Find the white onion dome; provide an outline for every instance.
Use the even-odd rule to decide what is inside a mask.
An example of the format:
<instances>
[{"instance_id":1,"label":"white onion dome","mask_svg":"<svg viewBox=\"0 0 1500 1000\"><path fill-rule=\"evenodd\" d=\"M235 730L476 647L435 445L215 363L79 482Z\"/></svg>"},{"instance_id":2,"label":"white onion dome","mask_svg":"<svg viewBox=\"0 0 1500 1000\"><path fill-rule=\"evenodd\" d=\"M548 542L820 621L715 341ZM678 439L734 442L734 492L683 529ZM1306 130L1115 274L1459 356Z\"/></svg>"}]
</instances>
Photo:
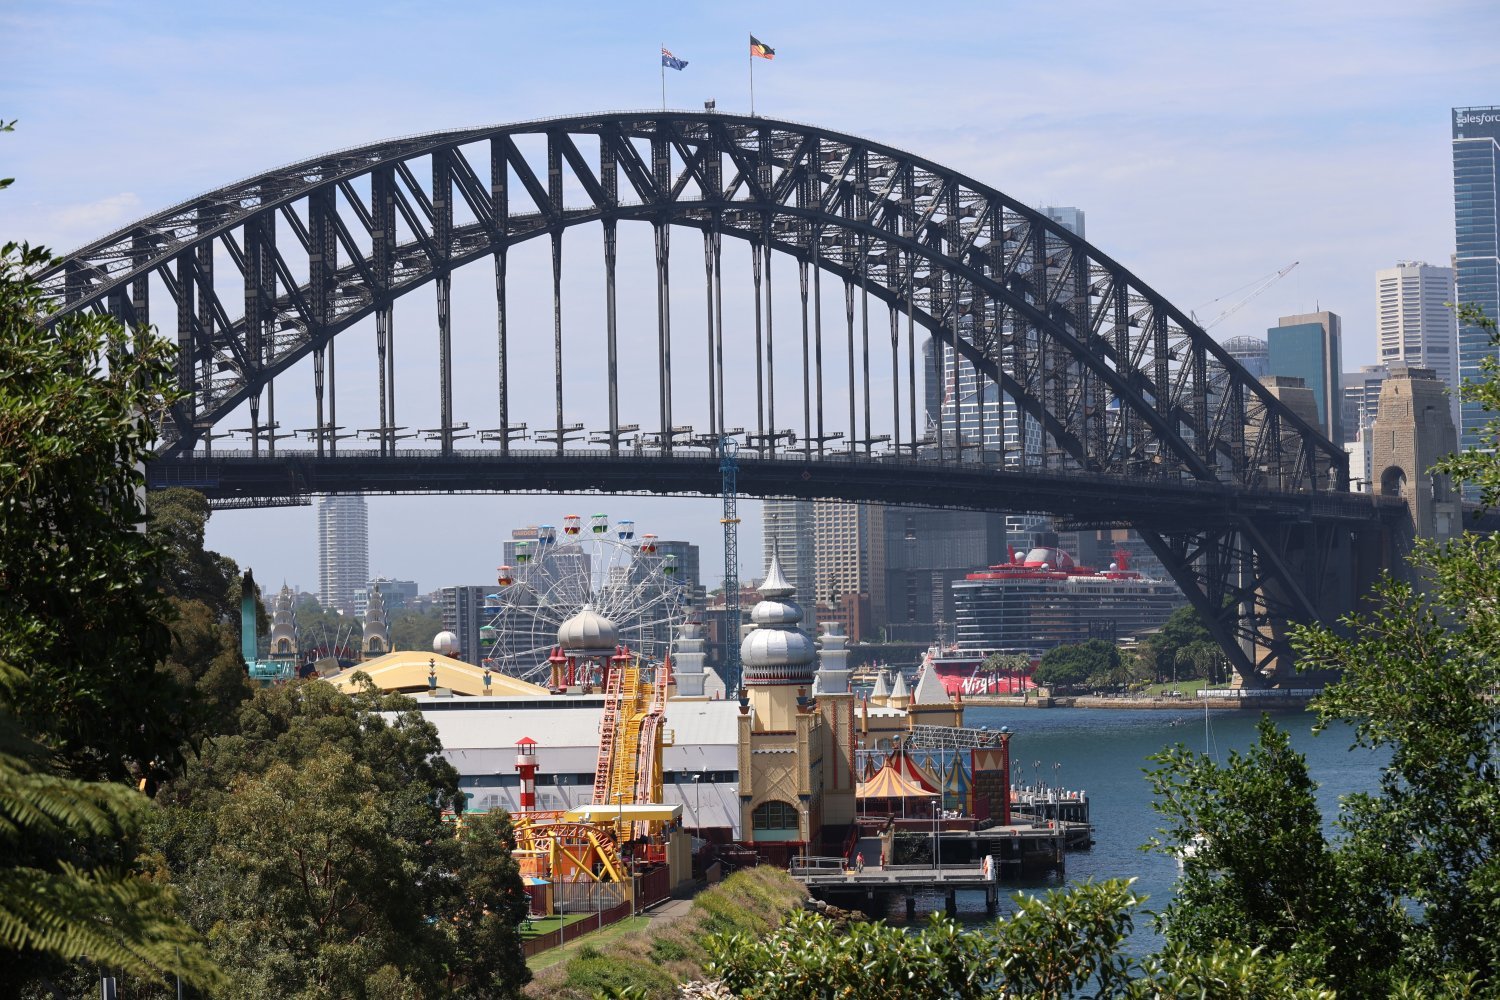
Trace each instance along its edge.
<instances>
[{"instance_id":1,"label":"white onion dome","mask_svg":"<svg viewBox=\"0 0 1500 1000\"><path fill-rule=\"evenodd\" d=\"M741 642L741 659L744 669L744 681L747 686L791 685L808 686L813 682L816 651L813 640L796 628L802 617L802 610L791 598L795 591L785 577L774 555L766 578L759 590L763 599L752 608L751 619L756 626Z\"/></svg>"},{"instance_id":2,"label":"white onion dome","mask_svg":"<svg viewBox=\"0 0 1500 1000\"><path fill-rule=\"evenodd\" d=\"M451 631L444 630L438 633L433 639L432 648L435 653L446 656L452 656L459 651L459 641L457 635Z\"/></svg>"},{"instance_id":3,"label":"white onion dome","mask_svg":"<svg viewBox=\"0 0 1500 1000\"><path fill-rule=\"evenodd\" d=\"M751 621L758 626L777 626L781 625L794 626L801 622L804 613L797 603L789 600L767 600L759 601L751 610Z\"/></svg>"},{"instance_id":4,"label":"white onion dome","mask_svg":"<svg viewBox=\"0 0 1500 1000\"><path fill-rule=\"evenodd\" d=\"M612 654L619 643L618 630L613 622L595 612L591 604L585 604L576 614L562 623L557 632L557 642L566 653L597 654Z\"/></svg>"}]
</instances>

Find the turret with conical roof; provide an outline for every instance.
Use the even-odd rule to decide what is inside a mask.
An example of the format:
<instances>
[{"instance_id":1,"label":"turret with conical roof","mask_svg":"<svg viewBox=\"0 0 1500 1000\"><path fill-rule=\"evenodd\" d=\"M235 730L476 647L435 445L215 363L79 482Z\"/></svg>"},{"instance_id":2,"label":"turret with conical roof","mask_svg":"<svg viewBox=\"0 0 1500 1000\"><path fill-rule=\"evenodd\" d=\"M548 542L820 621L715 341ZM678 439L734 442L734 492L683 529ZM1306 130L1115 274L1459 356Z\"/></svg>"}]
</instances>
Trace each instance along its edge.
<instances>
[{"instance_id":1,"label":"turret with conical roof","mask_svg":"<svg viewBox=\"0 0 1500 1000\"><path fill-rule=\"evenodd\" d=\"M887 702L888 707L905 711L910 703L910 692L904 676L899 670L896 674L896 679Z\"/></svg>"},{"instance_id":2,"label":"turret with conical roof","mask_svg":"<svg viewBox=\"0 0 1500 1000\"><path fill-rule=\"evenodd\" d=\"M290 587L284 583L275 599L270 636L270 658L274 660L295 660L298 652L298 636L293 607L293 594Z\"/></svg>"},{"instance_id":3,"label":"turret with conical roof","mask_svg":"<svg viewBox=\"0 0 1500 1000\"><path fill-rule=\"evenodd\" d=\"M387 620L381 590L377 584L370 587L367 608L363 623L361 650L361 659L373 659L390 651L389 625Z\"/></svg>"},{"instance_id":4,"label":"turret with conical roof","mask_svg":"<svg viewBox=\"0 0 1500 1000\"><path fill-rule=\"evenodd\" d=\"M780 730L792 729L799 709L799 697L804 705L814 678L815 648L811 639L797 627L803 616L802 609L792 598L796 590L785 578L775 554L759 591L763 598L751 610L752 627L742 640L741 653L744 685L754 706L757 727Z\"/></svg>"}]
</instances>

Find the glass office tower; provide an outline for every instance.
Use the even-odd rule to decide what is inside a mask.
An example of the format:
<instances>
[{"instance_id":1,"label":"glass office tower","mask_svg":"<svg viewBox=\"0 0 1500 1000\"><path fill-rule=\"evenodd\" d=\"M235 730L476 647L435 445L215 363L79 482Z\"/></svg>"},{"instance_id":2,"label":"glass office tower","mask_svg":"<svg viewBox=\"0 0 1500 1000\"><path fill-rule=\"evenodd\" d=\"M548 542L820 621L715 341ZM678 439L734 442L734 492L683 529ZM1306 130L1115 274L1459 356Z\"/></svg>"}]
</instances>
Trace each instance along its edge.
<instances>
[{"instance_id":1,"label":"glass office tower","mask_svg":"<svg viewBox=\"0 0 1500 1000\"><path fill-rule=\"evenodd\" d=\"M1454 174L1456 253L1455 258L1457 302L1481 307L1488 317L1500 318L1500 112L1500 110L1500 106L1453 108L1452 143ZM1458 332L1459 378L1478 378L1480 360L1497 352L1484 331L1474 324L1460 324ZM1477 447L1487 415L1474 403L1461 405L1460 446Z\"/></svg>"},{"instance_id":2,"label":"glass office tower","mask_svg":"<svg viewBox=\"0 0 1500 1000\"><path fill-rule=\"evenodd\" d=\"M1341 369L1341 319L1337 314L1327 311L1278 318L1278 326L1268 329L1267 342L1269 375L1299 377L1313 391L1320 428L1332 442L1343 443Z\"/></svg>"}]
</instances>

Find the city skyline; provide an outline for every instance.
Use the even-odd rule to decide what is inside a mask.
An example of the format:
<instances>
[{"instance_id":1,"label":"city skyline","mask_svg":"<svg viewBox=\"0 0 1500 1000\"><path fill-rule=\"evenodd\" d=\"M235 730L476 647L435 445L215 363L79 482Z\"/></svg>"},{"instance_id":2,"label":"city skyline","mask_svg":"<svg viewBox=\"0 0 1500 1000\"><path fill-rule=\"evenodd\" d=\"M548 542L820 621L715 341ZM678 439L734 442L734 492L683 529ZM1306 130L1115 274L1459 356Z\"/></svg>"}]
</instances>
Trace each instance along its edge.
<instances>
[{"instance_id":1,"label":"city skyline","mask_svg":"<svg viewBox=\"0 0 1500 1000\"><path fill-rule=\"evenodd\" d=\"M757 110L764 115L817 122L919 152L1034 205L1075 205L1087 210L1091 240L1182 307L1211 315L1215 300L1296 258L1296 272L1212 331L1218 339L1266 330L1277 316L1331 309L1344 317L1344 368L1377 361L1370 274L1402 258L1446 262L1454 250L1450 108L1496 101L1470 81L1500 78L1493 52L1452 43L1448 25L1462 20L1481 39L1500 17L1486 5L1331 5L1195 11L1193 16L1077 5L1065 37L1055 14L950 3L923 13L933 41L912 37L899 18L861 17L851 41L847 16L776 3L757 13L757 29L776 41L779 57L757 79ZM383 15L393 7L297 9L307 28L294 37L266 28L294 8L272 3L252 16L143 4L122 12L79 3L0 15L14 79L3 105L20 130L5 140L9 232L66 250L156 209L276 163L395 134L615 106L660 104L655 59L661 36L692 66L671 81L668 104L693 108L711 96L725 112L746 107L738 14L657 11L655 17L590 4L567 42L568 72L554 70L563 44L541 11L456 11L422 25ZM556 520L571 498L519 496L370 498L371 568L421 582L424 590L491 576L502 539L494 527ZM216 513L207 541L243 564L310 589L317 572L313 508ZM610 510L702 547L705 585L719 580L718 501L621 498L608 499ZM429 72L391 75L352 53L444 51ZM1002 52L1014 69L1003 92L951 87L953 76L987 66ZM742 505L742 577L760 575L758 504ZM918 65L924 56L944 59L945 74L884 73L885 65ZM1256 55L1274 42L1285 71L1268 78ZM318 114L296 97L312 88L339 114Z\"/></svg>"}]
</instances>

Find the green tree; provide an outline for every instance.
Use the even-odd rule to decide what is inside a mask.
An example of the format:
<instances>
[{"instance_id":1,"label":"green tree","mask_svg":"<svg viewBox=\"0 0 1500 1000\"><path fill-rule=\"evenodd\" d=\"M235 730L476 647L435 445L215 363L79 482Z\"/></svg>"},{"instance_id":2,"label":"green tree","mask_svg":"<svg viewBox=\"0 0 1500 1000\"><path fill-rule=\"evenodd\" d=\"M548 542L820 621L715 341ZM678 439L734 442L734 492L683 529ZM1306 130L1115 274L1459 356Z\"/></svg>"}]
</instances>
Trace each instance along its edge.
<instances>
[{"instance_id":1,"label":"green tree","mask_svg":"<svg viewBox=\"0 0 1500 1000\"><path fill-rule=\"evenodd\" d=\"M430 650L434 636L442 630L442 620L440 612L435 609L420 611L413 609L404 609L394 613L390 617L391 648L396 651L411 650Z\"/></svg>"},{"instance_id":2,"label":"green tree","mask_svg":"<svg viewBox=\"0 0 1500 1000\"><path fill-rule=\"evenodd\" d=\"M1066 997L1245 1000L1332 1000L1334 993L1300 977L1286 959L1220 940L1197 952L1175 946L1139 961L1122 950L1143 900L1126 881L1109 881L1050 891L1042 896L1016 896L1017 913L974 932L937 915L916 934L880 922L852 924L845 932L825 918L805 911L796 912L779 928L767 935L739 933L711 937L709 972L730 995L761 1000L929 1000L1023 997L1033 1000L1059 1000Z\"/></svg>"},{"instance_id":3,"label":"green tree","mask_svg":"<svg viewBox=\"0 0 1500 1000\"><path fill-rule=\"evenodd\" d=\"M1321 828L1302 761L1288 752L1284 736L1265 724L1256 751L1259 766L1219 768L1181 753L1166 759L1157 787L1171 791L1165 802L1171 825L1161 846L1176 850L1192 836L1202 836L1210 861L1189 866L1186 893L1166 921L1169 938L1199 943L1232 926L1239 939L1262 943L1300 968L1318 970L1346 995L1493 996L1500 994L1500 813L1500 714L1494 694L1500 687L1500 536L1467 534L1444 544L1420 544L1413 562L1423 586L1387 577L1376 586L1372 610L1346 617L1339 632L1317 624L1295 628L1291 638L1305 668L1337 671L1339 677L1316 703L1320 729L1337 722L1352 725L1355 745L1389 753L1377 792L1347 796L1338 813L1343 838L1331 847L1313 838ZM1490 421L1487 448L1451 458L1439 467L1480 485L1491 500L1500 481L1500 424ZM1485 383L1465 385L1464 396L1500 413L1500 368L1490 364Z\"/></svg>"},{"instance_id":4,"label":"green tree","mask_svg":"<svg viewBox=\"0 0 1500 1000\"><path fill-rule=\"evenodd\" d=\"M137 496L169 373L170 347L151 335L129 338L117 321L76 313L46 328L40 322L52 306L31 276L50 262L42 249L10 243L0 247L0 507L0 991L9 996L50 981L81 956L145 976L177 971L190 981L209 986L217 980L195 935L175 915L169 889L132 873L136 834L149 805L137 792L98 779L120 779L157 754L175 758L181 744L180 711L185 695L174 679L154 668L167 646L162 606L145 584L158 556L137 527L144 516Z\"/></svg>"},{"instance_id":5,"label":"green tree","mask_svg":"<svg viewBox=\"0 0 1500 1000\"><path fill-rule=\"evenodd\" d=\"M176 487L150 493L147 497L147 537L165 556L159 577L153 582L161 593L169 597L200 602L206 606L216 619L237 624L239 620L239 572L235 561L205 548L204 537L211 511L204 495L192 489Z\"/></svg>"},{"instance_id":6,"label":"green tree","mask_svg":"<svg viewBox=\"0 0 1500 1000\"><path fill-rule=\"evenodd\" d=\"M1184 857L1184 874L1160 922L1169 943L1193 953L1207 953L1220 940L1231 940L1287 958L1295 972L1354 990L1356 995L1382 995L1387 985L1383 959L1399 942L1399 930L1382 901L1351 873L1326 842L1305 758L1292 749L1287 733L1262 718L1256 744L1244 754L1232 753L1223 766L1179 745L1151 758L1162 766L1149 775L1155 794L1154 806L1168 827L1147 846Z\"/></svg>"},{"instance_id":7,"label":"green tree","mask_svg":"<svg viewBox=\"0 0 1500 1000\"><path fill-rule=\"evenodd\" d=\"M981 669L987 672L1002 674L1025 674L1030 668L1030 659L1025 653L1019 653L994 652L990 654L981 665Z\"/></svg>"},{"instance_id":8,"label":"green tree","mask_svg":"<svg viewBox=\"0 0 1500 1000\"><path fill-rule=\"evenodd\" d=\"M1480 379L1466 378L1459 391L1463 402L1476 404L1489 416L1480 432L1481 438L1489 442L1489 447L1470 450L1444 459L1437 464L1436 470L1452 476L1455 481L1470 483L1479 489L1482 503L1488 508L1500 504L1500 461L1496 460L1495 444L1500 442L1500 359L1494 351L1480 359ZM1476 306L1464 304L1457 307L1459 323L1483 330L1493 346L1500 351L1500 328L1495 317L1488 317Z\"/></svg>"},{"instance_id":9,"label":"green tree","mask_svg":"<svg viewBox=\"0 0 1500 1000\"><path fill-rule=\"evenodd\" d=\"M239 704L254 691L245 670L240 648L240 578L234 561L204 548L204 534L210 511L204 495L188 489L172 488L147 495L147 536L163 554L159 575L153 582L158 591L168 598L171 647L160 668L195 696L187 706L183 724L190 748L196 750L202 741L231 727ZM259 625L263 614L257 603Z\"/></svg>"},{"instance_id":10,"label":"green tree","mask_svg":"<svg viewBox=\"0 0 1500 1000\"><path fill-rule=\"evenodd\" d=\"M177 880L189 917L204 933L231 980L222 997L375 997L390 989L421 996L510 997L528 980L516 928L527 909L507 820L497 817L466 821L462 837L442 812L463 805L456 773L442 757L435 730L408 699L367 688L349 696L317 680L261 690L242 707L236 731L205 746L199 766L163 788L153 840Z\"/></svg>"},{"instance_id":11,"label":"green tree","mask_svg":"<svg viewBox=\"0 0 1500 1000\"><path fill-rule=\"evenodd\" d=\"M1111 677L1121 668L1120 654L1114 644L1104 640L1092 639L1080 644L1055 647L1044 654L1034 674L1037 683L1060 687L1080 686L1094 677Z\"/></svg>"},{"instance_id":12,"label":"green tree","mask_svg":"<svg viewBox=\"0 0 1500 1000\"><path fill-rule=\"evenodd\" d=\"M170 384L170 346L153 336L131 337L113 318L74 314L45 329L38 321L52 306L28 276L50 260L42 250L10 244L0 250L0 418L0 622L0 656L21 672L8 702L20 723L39 738L65 770L82 779L126 779L137 764L157 758L177 762L186 736L181 709L187 695L172 677L153 668L168 643L165 603L147 585L162 563L150 539L136 528L145 519L138 496L166 386Z\"/></svg>"},{"instance_id":13,"label":"green tree","mask_svg":"<svg viewBox=\"0 0 1500 1000\"><path fill-rule=\"evenodd\" d=\"M1142 657L1154 667L1154 680L1177 679L1185 669L1189 676L1205 676L1209 667L1208 650L1217 650L1217 646L1197 610L1189 604L1175 610L1158 631L1148 637L1142 645Z\"/></svg>"}]
</instances>

